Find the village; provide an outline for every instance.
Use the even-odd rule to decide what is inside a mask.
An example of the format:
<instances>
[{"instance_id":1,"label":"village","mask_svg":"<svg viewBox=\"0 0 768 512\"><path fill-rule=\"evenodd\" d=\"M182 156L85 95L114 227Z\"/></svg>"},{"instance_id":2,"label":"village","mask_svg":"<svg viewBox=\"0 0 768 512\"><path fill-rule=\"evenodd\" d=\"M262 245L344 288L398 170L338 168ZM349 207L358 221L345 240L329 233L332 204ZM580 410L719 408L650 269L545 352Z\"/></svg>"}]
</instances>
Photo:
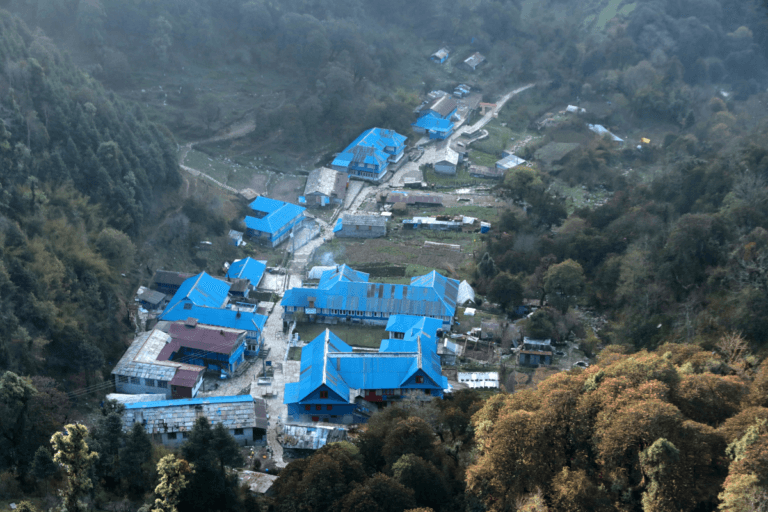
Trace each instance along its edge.
<instances>
[{"instance_id":1,"label":"village","mask_svg":"<svg viewBox=\"0 0 768 512\"><path fill-rule=\"evenodd\" d=\"M249 207L242 232L231 228L225 239L244 256L222 264L219 275L158 269L149 285L140 287L135 298L136 337L112 371L115 392L107 397L125 403L124 429L141 422L154 441L173 447L184 443L197 417L204 415L213 423L222 423L242 446L249 447L266 472L243 471L240 476L256 492L264 492L275 478L267 472L335 441L346 439L378 409L404 401L427 403L463 388L510 391L540 379L539 371L552 372L590 365L576 343L524 338L515 323L536 311L542 301L526 300L509 317L496 305L476 296L464 269L468 261L479 259L485 236L493 236L502 200L493 189L513 168L559 165L579 143L549 142L526 159L517 155L538 136L510 140L493 167L471 162L468 147L490 135L486 128L511 99L537 85L527 84L513 89L493 103L482 103L483 95L462 82L453 92L431 91L414 113L413 131L422 137L409 145L407 137L383 126L365 130L326 165L312 170L295 202L269 197L249 187L236 192ZM539 120L537 131L546 130L585 114L585 108L570 105ZM584 123L592 134L618 145L625 142L602 125ZM467 69L474 72L486 59L475 52L462 62ZM451 51L444 47L429 58L436 65L443 65ZM270 260L254 256L262 250L270 251ZM201 251L213 242L201 241Z\"/></svg>"}]
</instances>

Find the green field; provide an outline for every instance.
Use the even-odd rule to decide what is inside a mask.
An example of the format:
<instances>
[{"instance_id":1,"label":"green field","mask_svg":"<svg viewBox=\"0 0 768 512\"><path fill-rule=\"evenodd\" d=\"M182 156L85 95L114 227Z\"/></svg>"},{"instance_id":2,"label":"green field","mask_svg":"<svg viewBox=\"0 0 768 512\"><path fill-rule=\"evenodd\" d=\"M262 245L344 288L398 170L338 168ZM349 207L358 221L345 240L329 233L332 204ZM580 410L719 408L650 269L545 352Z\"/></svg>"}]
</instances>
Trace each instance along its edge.
<instances>
[{"instance_id":1,"label":"green field","mask_svg":"<svg viewBox=\"0 0 768 512\"><path fill-rule=\"evenodd\" d=\"M300 334L300 338L305 342L311 341L328 329L350 346L356 347L371 348L378 349L380 345L381 340L389 337L383 327L374 327L368 326L343 324L329 325L317 323L302 323L297 325L294 331Z\"/></svg>"}]
</instances>

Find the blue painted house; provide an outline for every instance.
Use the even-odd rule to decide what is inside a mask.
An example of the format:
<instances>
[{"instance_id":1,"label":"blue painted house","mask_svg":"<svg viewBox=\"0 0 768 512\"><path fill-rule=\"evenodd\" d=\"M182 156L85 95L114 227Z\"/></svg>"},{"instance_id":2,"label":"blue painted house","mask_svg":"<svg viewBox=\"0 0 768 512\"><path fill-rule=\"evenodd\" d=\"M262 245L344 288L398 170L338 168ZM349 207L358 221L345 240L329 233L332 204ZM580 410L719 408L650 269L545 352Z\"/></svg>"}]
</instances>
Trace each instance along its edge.
<instances>
[{"instance_id":1,"label":"blue painted house","mask_svg":"<svg viewBox=\"0 0 768 512\"><path fill-rule=\"evenodd\" d=\"M442 140L450 136L454 130L454 124L451 120L441 118L430 113L422 116L414 123L412 123L415 132L428 134L429 138L432 139Z\"/></svg>"},{"instance_id":2,"label":"blue painted house","mask_svg":"<svg viewBox=\"0 0 768 512\"><path fill-rule=\"evenodd\" d=\"M180 305L183 308L188 308L194 305L215 308L220 308L226 305L228 298L228 294L230 285L223 281L215 278L204 272L186 279L178 289L166 307L164 312L175 308Z\"/></svg>"},{"instance_id":3,"label":"blue painted house","mask_svg":"<svg viewBox=\"0 0 768 512\"><path fill-rule=\"evenodd\" d=\"M230 266L225 276L230 279L245 279L249 281L251 289L255 290L258 286L266 269L266 260L256 260L247 256L246 258L234 261Z\"/></svg>"},{"instance_id":4,"label":"blue painted house","mask_svg":"<svg viewBox=\"0 0 768 512\"><path fill-rule=\"evenodd\" d=\"M336 157L330 166L335 170L348 173L350 177L354 177L374 181L379 181L386 175L390 164L397 164L404 156L404 151L406 137L391 130L380 128L372 128L365 131L340 153Z\"/></svg>"},{"instance_id":5,"label":"blue painted house","mask_svg":"<svg viewBox=\"0 0 768 512\"><path fill-rule=\"evenodd\" d=\"M299 311L309 320L331 323L346 322L383 325L394 315L411 315L439 319L444 326L452 325L455 313L459 282L445 277L435 271L423 276L412 278L410 285L375 283L368 282L369 274L355 271L344 264L323 273L317 288L292 288L285 293L281 304L284 308L284 319L291 321Z\"/></svg>"},{"instance_id":6,"label":"blue painted house","mask_svg":"<svg viewBox=\"0 0 768 512\"><path fill-rule=\"evenodd\" d=\"M193 319L200 324L212 326L246 331L245 355L257 355L263 344L263 329L268 317L256 313L256 306L249 304L244 304L233 305L228 303L229 284L203 272L185 280L160 316L159 320L172 322Z\"/></svg>"},{"instance_id":7,"label":"blue painted house","mask_svg":"<svg viewBox=\"0 0 768 512\"><path fill-rule=\"evenodd\" d=\"M371 412L390 403L406 398L412 398L424 402L443 397L443 390L449 388L447 378L442 375L437 349L435 322L431 322L415 329L404 339L391 339L383 341L379 352L354 352L352 348L327 329L302 350L300 382L286 384L284 402L288 407L288 414L296 421L328 422L349 424L366 422Z\"/></svg>"},{"instance_id":8,"label":"blue painted house","mask_svg":"<svg viewBox=\"0 0 768 512\"><path fill-rule=\"evenodd\" d=\"M444 94L433 99L418 112L419 117L430 115L439 119L444 119L451 120L455 118L458 108L458 103L455 98L448 94Z\"/></svg>"},{"instance_id":9,"label":"blue painted house","mask_svg":"<svg viewBox=\"0 0 768 512\"><path fill-rule=\"evenodd\" d=\"M437 63L442 64L449 58L450 52L448 48L443 47L439 50L431 55L430 58L431 61Z\"/></svg>"},{"instance_id":10,"label":"blue painted house","mask_svg":"<svg viewBox=\"0 0 768 512\"><path fill-rule=\"evenodd\" d=\"M288 238L293 228L300 226L305 219L304 214L305 208L289 203L264 197L259 197L248 206L254 211L253 216L246 216L244 221L247 228L247 234L261 243L275 247Z\"/></svg>"}]
</instances>

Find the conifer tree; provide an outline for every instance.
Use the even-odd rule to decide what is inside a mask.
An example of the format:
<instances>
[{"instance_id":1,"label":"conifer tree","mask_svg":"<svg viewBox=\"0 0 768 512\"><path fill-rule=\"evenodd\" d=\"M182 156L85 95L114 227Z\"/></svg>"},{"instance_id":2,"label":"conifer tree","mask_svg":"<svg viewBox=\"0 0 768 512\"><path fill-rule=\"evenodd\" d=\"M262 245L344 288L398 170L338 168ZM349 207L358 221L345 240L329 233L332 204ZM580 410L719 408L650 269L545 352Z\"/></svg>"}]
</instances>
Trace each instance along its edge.
<instances>
[{"instance_id":1,"label":"conifer tree","mask_svg":"<svg viewBox=\"0 0 768 512\"><path fill-rule=\"evenodd\" d=\"M177 458L173 455L167 455L158 462L157 470L160 477L160 482L155 489L155 493L160 496L155 502L152 512L178 512L177 506L179 502L179 496L182 490L186 487L187 483L186 475L194 472L194 466L188 463L186 460Z\"/></svg>"},{"instance_id":2,"label":"conifer tree","mask_svg":"<svg viewBox=\"0 0 768 512\"><path fill-rule=\"evenodd\" d=\"M87 510L87 506L82 500L88 493L93 486L90 476L90 467L98 460L98 453L91 451L86 441L88 430L84 425L76 424L70 424L63 427L66 433L58 432L52 436L51 442L55 452L54 461L64 466L68 479L67 488L61 492L64 500L63 509L67 512L79 512Z\"/></svg>"},{"instance_id":3,"label":"conifer tree","mask_svg":"<svg viewBox=\"0 0 768 512\"><path fill-rule=\"evenodd\" d=\"M50 452L45 446L40 446L35 454L32 466L32 474L37 480L45 482L46 494L48 487L48 479L58 471L58 468L54 462Z\"/></svg>"}]
</instances>

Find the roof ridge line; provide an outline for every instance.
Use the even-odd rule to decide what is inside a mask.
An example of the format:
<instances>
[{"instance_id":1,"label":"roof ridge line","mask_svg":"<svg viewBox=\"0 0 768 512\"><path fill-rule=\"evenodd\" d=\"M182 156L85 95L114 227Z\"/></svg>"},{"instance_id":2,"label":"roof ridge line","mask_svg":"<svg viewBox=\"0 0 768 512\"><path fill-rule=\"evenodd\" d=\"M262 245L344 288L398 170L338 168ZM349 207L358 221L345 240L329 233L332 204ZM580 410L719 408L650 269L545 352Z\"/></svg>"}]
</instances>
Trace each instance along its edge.
<instances>
[{"instance_id":1,"label":"roof ridge line","mask_svg":"<svg viewBox=\"0 0 768 512\"><path fill-rule=\"evenodd\" d=\"M330 340L330 332L329 328L326 328L325 335L324 345L323 363L323 367L322 384L327 386L327 373L328 351L328 347Z\"/></svg>"}]
</instances>

